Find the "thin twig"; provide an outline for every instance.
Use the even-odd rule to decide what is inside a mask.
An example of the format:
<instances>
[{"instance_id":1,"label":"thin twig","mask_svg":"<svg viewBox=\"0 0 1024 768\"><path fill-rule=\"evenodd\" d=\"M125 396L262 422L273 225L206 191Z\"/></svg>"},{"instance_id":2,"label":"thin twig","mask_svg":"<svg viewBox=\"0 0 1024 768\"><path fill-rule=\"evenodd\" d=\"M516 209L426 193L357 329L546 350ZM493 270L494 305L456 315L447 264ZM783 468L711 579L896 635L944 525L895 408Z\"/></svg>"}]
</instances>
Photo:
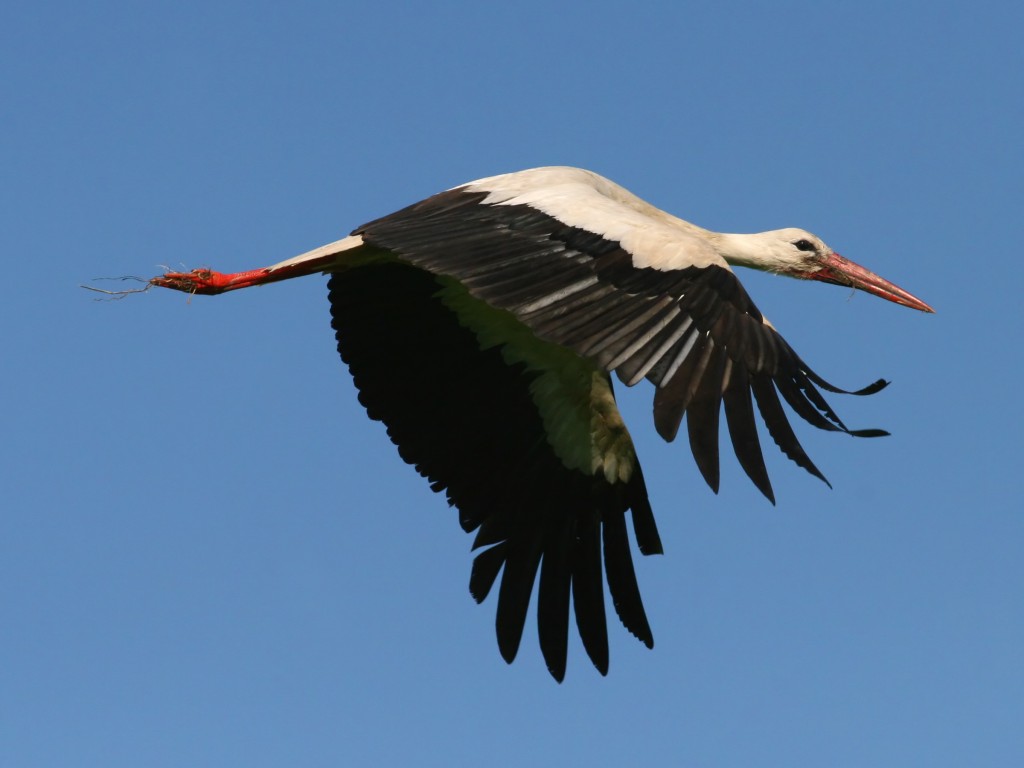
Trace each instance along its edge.
<instances>
[{"instance_id":1,"label":"thin twig","mask_svg":"<svg viewBox=\"0 0 1024 768\"><path fill-rule=\"evenodd\" d=\"M124 276L120 277L106 278L107 277L94 278L94 280L108 280L131 281L141 282L147 284L141 288L125 289L116 291L103 289L87 285L80 285L81 288L106 295L108 298L96 298L95 301L109 301L122 299L129 295L133 294L146 293L153 287L149 280L135 276Z\"/></svg>"}]
</instances>

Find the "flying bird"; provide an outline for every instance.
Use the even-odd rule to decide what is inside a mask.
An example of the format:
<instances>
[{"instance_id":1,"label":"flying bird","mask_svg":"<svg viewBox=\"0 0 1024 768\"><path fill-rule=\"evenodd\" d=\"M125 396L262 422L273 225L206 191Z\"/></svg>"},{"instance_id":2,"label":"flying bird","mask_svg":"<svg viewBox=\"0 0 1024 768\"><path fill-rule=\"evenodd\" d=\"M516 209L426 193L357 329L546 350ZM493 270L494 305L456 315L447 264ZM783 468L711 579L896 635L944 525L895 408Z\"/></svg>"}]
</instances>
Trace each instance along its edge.
<instances>
[{"instance_id":1,"label":"flying bird","mask_svg":"<svg viewBox=\"0 0 1024 768\"><path fill-rule=\"evenodd\" d=\"M602 675L609 665L604 580L623 626L649 648L654 642L634 571L626 521L628 512L638 549L645 556L663 551L634 444L616 405L611 374L630 387L647 378L654 386L654 425L662 439L675 440L685 414L687 438L700 473L716 493L719 485L719 419L722 410L737 461L760 491L775 503L755 424L755 404L773 441L793 462L827 483L796 438L782 403L815 427L860 436L885 435L881 430L849 430L819 392L867 395L885 387L883 379L852 393L833 386L812 371L759 311L729 267L744 266L786 276L850 286L925 313L934 311L922 300L839 255L812 233L792 228L749 234L714 233L666 213L595 173L570 167L543 167L486 178L450 189L357 228L347 237L272 266L233 274L200 269L163 274L150 284L196 294L216 294L316 273L329 273L329 300L339 353L349 368L369 417L384 423L401 456L457 509L463 530L476 533L469 591L481 603L498 584L496 631L500 653L510 664L517 654L538 574L536 613L540 648L551 675L560 682L565 675L571 606L584 649Z\"/></svg>"}]
</instances>

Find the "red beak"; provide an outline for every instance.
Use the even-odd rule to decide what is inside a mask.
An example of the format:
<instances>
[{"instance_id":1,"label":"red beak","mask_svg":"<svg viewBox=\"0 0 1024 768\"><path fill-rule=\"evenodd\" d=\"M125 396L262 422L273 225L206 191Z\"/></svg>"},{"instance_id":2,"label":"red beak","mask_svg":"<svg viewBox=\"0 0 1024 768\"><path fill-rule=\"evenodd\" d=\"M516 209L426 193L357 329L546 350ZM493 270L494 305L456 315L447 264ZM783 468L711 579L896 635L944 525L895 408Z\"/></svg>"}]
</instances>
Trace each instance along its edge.
<instances>
[{"instance_id":1,"label":"red beak","mask_svg":"<svg viewBox=\"0 0 1024 768\"><path fill-rule=\"evenodd\" d=\"M851 287L862 290L898 304L929 313L935 313L931 307L913 295L855 263L846 259L838 254L832 253L821 260L821 268L816 272L803 275L808 279L816 280Z\"/></svg>"}]
</instances>

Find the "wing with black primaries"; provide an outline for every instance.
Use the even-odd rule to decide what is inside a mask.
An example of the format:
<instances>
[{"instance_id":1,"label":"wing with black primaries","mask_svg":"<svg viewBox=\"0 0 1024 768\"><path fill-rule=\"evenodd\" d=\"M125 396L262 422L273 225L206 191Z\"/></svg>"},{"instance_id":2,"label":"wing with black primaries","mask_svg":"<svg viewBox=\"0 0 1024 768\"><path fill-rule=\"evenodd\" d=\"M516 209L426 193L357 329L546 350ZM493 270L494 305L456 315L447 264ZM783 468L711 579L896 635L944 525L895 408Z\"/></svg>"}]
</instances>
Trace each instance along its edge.
<instances>
[{"instance_id":1,"label":"wing with black primaries","mask_svg":"<svg viewBox=\"0 0 1024 768\"><path fill-rule=\"evenodd\" d=\"M482 602L499 579L496 631L502 656L511 663L518 651L531 595L539 572L537 620L541 648L551 674L560 681L565 674L570 602L585 649L602 675L609 669L603 581L606 577L616 612L628 630L649 647L654 643L640 596L630 552L625 515L630 509L637 542L644 555L662 551L639 464L622 483L566 466L550 443L531 386L539 371L503 358L501 346L483 348L478 338L441 299L442 279L399 261L344 269L330 277L330 298L339 351L349 367L370 417L384 422L403 459L417 468L459 511L463 529L478 532L473 547L482 548L473 565L470 588L475 599Z\"/></svg>"},{"instance_id":2,"label":"wing with black primaries","mask_svg":"<svg viewBox=\"0 0 1024 768\"><path fill-rule=\"evenodd\" d=\"M778 395L801 417L816 427L862 436L885 435L881 430L848 430L818 390L859 395L875 393L887 384L882 379L855 393L836 388L813 372L761 315L725 262L703 259L701 265L665 270L634 266L650 262L629 251L618 242L578 226L572 226L528 203L486 203L488 191L463 188L447 191L354 230L368 245L379 247L424 270L458 280L476 297L510 312L542 339L570 348L616 374L629 386L646 377L658 387L654 406L656 428L666 440L673 440L685 413L693 455L708 484L717 491L719 478L718 425L722 405L736 457L758 488L774 502L753 416L755 402L774 441L790 460L827 482L796 439Z\"/></svg>"}]
</instances>

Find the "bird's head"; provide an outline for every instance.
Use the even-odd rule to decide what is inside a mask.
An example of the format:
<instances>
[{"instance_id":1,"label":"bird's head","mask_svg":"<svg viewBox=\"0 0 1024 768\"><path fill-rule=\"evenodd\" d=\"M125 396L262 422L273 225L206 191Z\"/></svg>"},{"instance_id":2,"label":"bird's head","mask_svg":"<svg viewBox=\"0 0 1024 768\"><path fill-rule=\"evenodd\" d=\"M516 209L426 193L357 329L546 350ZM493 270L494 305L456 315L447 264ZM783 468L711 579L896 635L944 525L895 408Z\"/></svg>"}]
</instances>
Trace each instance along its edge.
<instances>
[{"instance_id":1,"label":"bird's head","mask_svg":"<svg viewBox=\"0 0 1024 768\"><path fill-rule=\"evenodd\" d=\"M803 279L815 280L859 289L901 305L927 312L935 312L930 306L901 288L835 252L817 236L799 228L788 228L744 236L750 238L747 257L734 262L788 276Z\"/></svg>"}]
</instances>

